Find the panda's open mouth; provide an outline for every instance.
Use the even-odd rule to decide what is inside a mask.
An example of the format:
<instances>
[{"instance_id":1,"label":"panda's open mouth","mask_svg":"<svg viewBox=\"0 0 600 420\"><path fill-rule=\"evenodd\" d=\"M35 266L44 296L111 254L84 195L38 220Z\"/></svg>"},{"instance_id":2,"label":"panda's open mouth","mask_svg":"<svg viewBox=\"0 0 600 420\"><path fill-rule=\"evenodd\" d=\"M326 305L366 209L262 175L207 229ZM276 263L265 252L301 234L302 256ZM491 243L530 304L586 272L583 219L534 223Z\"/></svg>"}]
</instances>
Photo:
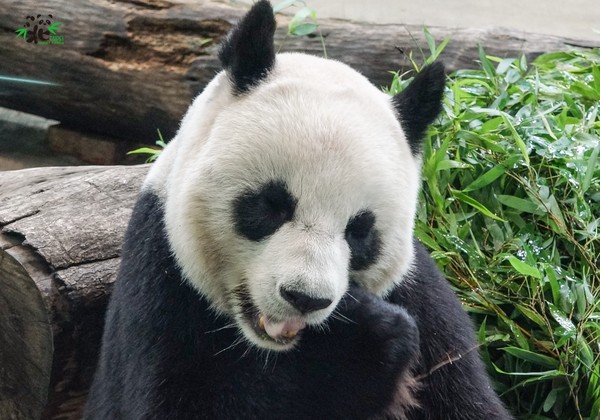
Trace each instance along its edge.
<instances>
[{"instance_id":1,"label":"panda's open mouth","mask_svg":"<svg viewBox=\"0 0 600 420\"><path fill-rule=\"evenodd\" d=\"M243 285L234 290L234 294L236 302L241 310L237 313L241 316L237 319L249 327L256 337L266 344L269 348L278 347L284 348L289 347L299 338L300 331L306 327L305 321L300 318L294 317L284 320L276 320L261 312L254 304L246 287Z\"/></svg>"}]
</instances>

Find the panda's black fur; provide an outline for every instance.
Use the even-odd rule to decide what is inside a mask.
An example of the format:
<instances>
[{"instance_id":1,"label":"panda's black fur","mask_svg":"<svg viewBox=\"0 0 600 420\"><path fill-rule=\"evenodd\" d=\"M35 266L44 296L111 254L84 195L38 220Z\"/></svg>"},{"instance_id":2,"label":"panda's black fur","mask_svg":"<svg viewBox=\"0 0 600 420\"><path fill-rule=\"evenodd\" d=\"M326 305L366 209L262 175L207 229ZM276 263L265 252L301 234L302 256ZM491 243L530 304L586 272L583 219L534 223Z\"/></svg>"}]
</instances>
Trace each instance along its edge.
<instances>
[{"instance_id":1,"label":"panda's black fur","mask_svg":"<svg viewBox=\"0 0 600 420\"><path fill-rule=\"evenodd\" d=\"M296 346L286 351L268 351L244 341L229 315L214 310L214 305L186 279L168 238L163 193L146 188L141 192L133 212L123 248L121 266L107 313L100 361L85 410L85 419L357 419L378 418L494 420L511 418L494 392L479 356L470 320L424 248L416 242L412 269L383 299L353 283L325 324L305 327ZM232 83L234 95L251 95L253 87L267 77L273 64L272 40L274 24L270 3L260 0L229 37L220 55ZM418 153L420 136L439 111L443 82L443 68L437 65L426 68L406 92L394 100L412 151ZM253 191L240 194L233 222L238 233L258 242L280 225L265 228L252 222L253 214L245 214L244 196L253 201ZM292 219L296 198L281 192L286 187L273 182L275 200L282 203L281 225ZM351 269L360 270L377 261L379 249L360 249L360 243L353 253L366 255ZM368 212L355 214L358 234L367 236L376 221ZM249 37L258 26L260 34Z\"/></svg>"}]
</instances>

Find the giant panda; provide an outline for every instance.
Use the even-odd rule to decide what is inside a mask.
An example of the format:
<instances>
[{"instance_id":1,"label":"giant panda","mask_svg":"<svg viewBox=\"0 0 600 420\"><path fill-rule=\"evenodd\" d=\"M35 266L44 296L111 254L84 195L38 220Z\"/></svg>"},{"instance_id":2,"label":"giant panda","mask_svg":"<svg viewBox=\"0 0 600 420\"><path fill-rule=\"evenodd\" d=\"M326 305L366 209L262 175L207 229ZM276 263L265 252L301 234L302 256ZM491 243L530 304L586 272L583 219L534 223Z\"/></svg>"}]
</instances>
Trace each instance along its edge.
<instances>
[{"instance_id":1,"label":"giant panda","mask_svg":"<svg viewBox=\"0 0 600 420\"><path fill-rule=\"evenodd\" d=\"M391 98L370 84L365 77L340 62L302 54L274 54L275 19L269 2L258 1L225 39L218 55L225 69L212 80L187 111L178 132L149 171L133 211L123 247L121 266L108 308L99 363L85 409L85 419L462 419L510 419L492 387L478 354L472 324L426 251L413 238L413 223L420 181L420 142L427 127L440 111L445 77L441 64L426 66L403 93Z\"/></svg>"}]
</instances>

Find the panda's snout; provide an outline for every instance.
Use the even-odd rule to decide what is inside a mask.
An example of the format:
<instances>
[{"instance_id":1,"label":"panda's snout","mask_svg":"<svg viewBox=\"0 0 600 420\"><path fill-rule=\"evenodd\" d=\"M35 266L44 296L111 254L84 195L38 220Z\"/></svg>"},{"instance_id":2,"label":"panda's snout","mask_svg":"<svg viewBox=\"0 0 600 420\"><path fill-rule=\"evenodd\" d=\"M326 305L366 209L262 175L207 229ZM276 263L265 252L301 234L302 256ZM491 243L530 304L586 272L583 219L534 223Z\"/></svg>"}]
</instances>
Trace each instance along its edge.
<instances>
[{"instance_id":1,"label":"panda's snout","mask_svg":"<svg viewBox=\"0 0 600 420\"><path fill-rule=\"evenodd\" d=\"M280 295L297 310L304 314L326 308L332 304L333 300L328 298L313 297L293 289L287 289L282 287L280 290Z\"/></svg>"}]
</instances>

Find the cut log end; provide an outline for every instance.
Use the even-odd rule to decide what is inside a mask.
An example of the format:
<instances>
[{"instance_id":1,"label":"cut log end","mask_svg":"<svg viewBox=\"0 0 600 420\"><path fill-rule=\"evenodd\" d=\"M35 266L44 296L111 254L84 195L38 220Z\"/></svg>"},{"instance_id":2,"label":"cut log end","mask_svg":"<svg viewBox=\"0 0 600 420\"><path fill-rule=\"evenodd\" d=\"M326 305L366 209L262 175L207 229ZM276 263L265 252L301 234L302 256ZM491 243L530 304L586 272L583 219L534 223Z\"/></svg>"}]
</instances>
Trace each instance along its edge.
<instances>
[{"instance_id":1,"label":"cut log end","mask_svg":"<svg viewBox=\"0 0 600 420\"><path fill-rule=\"evenodd\" d=\"M35 282L20 262L11 255L10 249L0 251L0 419L39 419L45 406L50 379L53 356L53 340L52 329L47 310L42 295Z\"/></svg>"}]
</instances>

